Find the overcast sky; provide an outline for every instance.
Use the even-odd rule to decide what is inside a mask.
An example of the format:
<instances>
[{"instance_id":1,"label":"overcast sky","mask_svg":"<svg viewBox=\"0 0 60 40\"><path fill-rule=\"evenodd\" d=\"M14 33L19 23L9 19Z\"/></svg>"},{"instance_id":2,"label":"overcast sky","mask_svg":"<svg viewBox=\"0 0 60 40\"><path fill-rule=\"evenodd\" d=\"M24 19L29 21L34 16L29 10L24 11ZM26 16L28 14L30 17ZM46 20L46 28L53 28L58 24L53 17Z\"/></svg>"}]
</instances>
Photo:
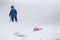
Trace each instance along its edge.
<instances>
[{"instance_id":1,"label":"overcast sky","mask_svg":"<svg viewBox=\"0 0 60 40\"><path fill-rule=\"evenodd\" d=\"M21 17L21 20L29 22L29 21L33 23L40 23L40 24L51 24L51 25L56 25L57 24L57 25L60 25L60 0L0 0L0 6L4 7L2 8L3 10L0 10L0 11L2 11L6 9L6 10L10 10L10 7L11 5L14 5L18 12L18 14L20 14L19 16ZM7 6L6 8L5 6ZM3 8L4 8L4 9ZM7 11L6 11L7 12Z\"/></svg>"}]
</instances>

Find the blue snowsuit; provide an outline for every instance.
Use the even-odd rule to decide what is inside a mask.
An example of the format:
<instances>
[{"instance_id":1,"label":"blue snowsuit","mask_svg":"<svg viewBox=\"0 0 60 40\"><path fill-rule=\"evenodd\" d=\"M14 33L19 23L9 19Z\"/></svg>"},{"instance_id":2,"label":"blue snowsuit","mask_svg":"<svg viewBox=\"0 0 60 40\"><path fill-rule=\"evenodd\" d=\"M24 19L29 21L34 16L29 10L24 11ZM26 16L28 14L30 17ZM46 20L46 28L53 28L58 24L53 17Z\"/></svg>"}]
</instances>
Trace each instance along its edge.
<instances>
[{"instance_id":1,"label":"blue snowsuit","mask_svg":"<svg viewBox=\"0 0 60 40\"><path fill-rule=\"evenodd\" d=\"M9 16L11 16L11 20L14 21L14 18L16 22L17 20L17 13L16 9L12 8L14 9L11 9Z\"/></svg>"}]
</instances>

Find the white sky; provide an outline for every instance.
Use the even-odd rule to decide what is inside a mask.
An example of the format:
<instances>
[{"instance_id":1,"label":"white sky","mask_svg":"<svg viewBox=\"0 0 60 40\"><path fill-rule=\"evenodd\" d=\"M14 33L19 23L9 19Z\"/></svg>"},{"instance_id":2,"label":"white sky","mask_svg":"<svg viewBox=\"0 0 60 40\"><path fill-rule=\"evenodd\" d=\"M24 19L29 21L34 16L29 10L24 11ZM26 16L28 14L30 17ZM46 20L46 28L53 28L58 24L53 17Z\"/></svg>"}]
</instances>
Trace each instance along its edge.
<instances>
[{"instance_id":1,"label":"white sky","mask_svg":"<svg viewBox=\"0 0 60 40\"><path fill-rule=\"evenodd\" d=\"M26 21L30 22L28 21L35 23L46 24L50 24L54 25L52 24L56 25L54 24L60 25L60 0L7 0L5 1L1 0L2 2L0 4L2 5L3 3L3 9L4 7L8 10L10 10L10 6L13 5L14 5L18 12L18 15L20 12L20 18L21 16L22 20ZM7 7L6 8L6 6L7 6ZM4 8L4 10L5 10L5 9Z\"/></svg>"}]
</instances>

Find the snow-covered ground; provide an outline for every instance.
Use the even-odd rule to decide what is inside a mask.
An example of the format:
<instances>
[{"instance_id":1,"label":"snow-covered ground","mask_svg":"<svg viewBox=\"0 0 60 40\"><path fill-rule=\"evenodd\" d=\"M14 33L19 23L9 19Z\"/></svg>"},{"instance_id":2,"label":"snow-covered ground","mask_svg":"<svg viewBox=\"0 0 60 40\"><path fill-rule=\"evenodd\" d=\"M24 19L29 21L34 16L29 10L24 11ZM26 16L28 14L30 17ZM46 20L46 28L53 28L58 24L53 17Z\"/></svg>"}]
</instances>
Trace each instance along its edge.
<instances>
[{"instance_id":1,"label":"snow-covered ground","mask_svg":"<svg viewBox=\"0 0 60 40\"><path fill-rule=\"evenodd\" d=\"M1 0L0 5L0 40L60 40L60 0L5 0L7 1ZM18 22L11 22L10 18L9 17L9 13L11 4L12 5L14 5L18 12ZM42 30L36 31L35 31L32 29L36 27L41 28L42 28ZM16 33L20 35L22 34L26 36L24 37L20 37L16 35Z\"/></svg>"}]
</instances>

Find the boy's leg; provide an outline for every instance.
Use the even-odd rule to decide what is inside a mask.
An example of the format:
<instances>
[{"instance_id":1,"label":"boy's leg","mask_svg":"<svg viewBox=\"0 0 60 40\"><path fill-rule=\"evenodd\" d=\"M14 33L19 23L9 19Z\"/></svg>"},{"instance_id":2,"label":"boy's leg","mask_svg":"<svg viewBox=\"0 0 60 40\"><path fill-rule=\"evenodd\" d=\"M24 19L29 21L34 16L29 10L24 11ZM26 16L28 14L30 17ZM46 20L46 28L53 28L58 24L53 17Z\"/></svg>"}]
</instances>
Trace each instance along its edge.
<instances>
[{"instance_id":1,"label":"boy's leg","mask_svg":"<svg viewBox=\"0 0 60 40\"><path fill-rule=\"evenodd\" d=\"M14 18L12 16L11 18L12 22L14 22Z\"/></svg>"},{"instance_id":2,"label":"boy's leg","mask_svg":"<svg viewBox=\"0 0 60 40\"><path fill-rule=\"evenodd\" d=\"M15 20L17 23L17 16L15 16Z\"/></svg>"}]
</instances>

